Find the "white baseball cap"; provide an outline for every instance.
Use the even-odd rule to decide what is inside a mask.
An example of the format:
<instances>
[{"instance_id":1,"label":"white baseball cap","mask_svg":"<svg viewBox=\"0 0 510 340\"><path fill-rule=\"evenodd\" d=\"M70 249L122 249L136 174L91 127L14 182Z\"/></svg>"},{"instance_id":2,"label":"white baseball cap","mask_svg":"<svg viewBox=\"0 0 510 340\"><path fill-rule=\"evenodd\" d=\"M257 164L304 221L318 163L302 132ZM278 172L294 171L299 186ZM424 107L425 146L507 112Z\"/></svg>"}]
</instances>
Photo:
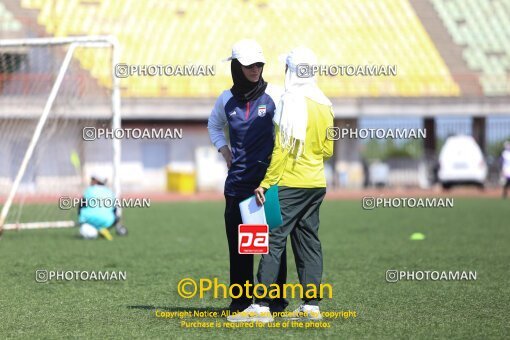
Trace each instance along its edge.
<instances>
[{"instance_id":1,"label":"white baseball cap","mask_svg":"<svg viewBox=\"0 0 510 340\"><path fill-rule=\"evenodd\" d=\"M96 173L95 173L91 175L91 179L93 179L103 184L105 184L107 181L107 177Z\"/></svg>"},{"instance_id":2,"label":"white baseball cap","mask_svg":"<svg viewBox=\"0 0 510 340\"><path fill-rule=\"evenodd\" d=\"M256 63L260 62L265 63L265 59L263 53L262 48L255 40L249 39L243 39L234 44L232 48L232 55L223 61L228 61L233 59L237 59L243 66L247 66Z\"/></svg>"}]
</instances>

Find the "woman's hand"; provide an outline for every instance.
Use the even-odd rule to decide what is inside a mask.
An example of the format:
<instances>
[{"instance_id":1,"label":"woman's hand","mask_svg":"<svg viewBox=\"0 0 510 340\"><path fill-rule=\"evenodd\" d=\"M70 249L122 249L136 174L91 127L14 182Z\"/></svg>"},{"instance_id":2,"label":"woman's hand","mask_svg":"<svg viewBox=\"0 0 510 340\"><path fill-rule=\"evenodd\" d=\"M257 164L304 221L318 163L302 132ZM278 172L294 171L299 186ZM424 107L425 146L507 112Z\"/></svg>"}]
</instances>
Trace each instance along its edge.
<instances>
[{"instance_id":1,"label":"woman's hand","mask_svg":"<svg viewBox=\"0 0 510 340\"><path fill-rule=\"evenodd\" d=\"M227 144L219 149L219 151L222 155L226 162L228 170L230 168L232 164L232 155L231 151L228 147Z\"/></svg>"},{"instance_id":2,"label":"woman's hand","mask_svg":"<svg viewBox=\"0 0 510 340\"><path fill-rule=\"evenodd\" d=\"M266 189L262 187L258 187L258 188L254 190L255 198L256 196L256 201L259 206L263 205L265 202L265 195Z\"/></svg>"}]
</instances>

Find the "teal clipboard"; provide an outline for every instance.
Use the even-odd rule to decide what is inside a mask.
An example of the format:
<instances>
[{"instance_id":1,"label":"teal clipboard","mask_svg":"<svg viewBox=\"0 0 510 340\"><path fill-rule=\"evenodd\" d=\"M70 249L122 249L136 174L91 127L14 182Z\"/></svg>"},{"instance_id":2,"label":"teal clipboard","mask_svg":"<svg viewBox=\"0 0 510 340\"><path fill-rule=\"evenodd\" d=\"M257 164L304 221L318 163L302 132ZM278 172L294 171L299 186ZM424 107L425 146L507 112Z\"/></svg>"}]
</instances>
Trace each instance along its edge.
<instances>
[{"instance_id":1,"label":"teal clipboard","mask_svg":"<svg viewBox=\"0 0 510 340\"><path fill-rule=\"evenodd\" d=\"M264 209L266 217L266 220L270 230L280 227L283 223L281 212L281 209L279 201L278 192L278 186L274 185L267 190L265 194L265 200Z\"/></svg>"}]
</instances>

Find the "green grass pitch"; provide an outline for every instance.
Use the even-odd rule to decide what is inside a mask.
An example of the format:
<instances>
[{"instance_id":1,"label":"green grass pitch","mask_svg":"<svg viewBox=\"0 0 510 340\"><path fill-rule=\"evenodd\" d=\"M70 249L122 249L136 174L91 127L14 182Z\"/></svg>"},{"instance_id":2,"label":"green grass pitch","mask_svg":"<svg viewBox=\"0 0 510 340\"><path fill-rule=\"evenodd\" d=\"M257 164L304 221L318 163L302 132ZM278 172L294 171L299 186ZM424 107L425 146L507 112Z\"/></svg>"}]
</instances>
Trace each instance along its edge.
<instances>
[{"instance_id":1,"label":"green grass pitch","mask_svg":"<svg viewBox=\"0 0 510 340\"><path fill-rule=\"evenodd\" d=\"M115 237L114 241L84 241L77 238L78 229L5 232L0 244L0 337L47 338L75 337L92 338L234 338L238 339L325 338L508 338L510 309L508 275L510 271L509 235L510 231L508 201L496 199L456 199L454 209L380 209L372 211L362 211L360 201L327 201L322 205L320 235L322 240L325 268L323 282L333 285L333 299L325 299L320 306L323 311L357 311L357 318L329 320L330 329L182 329L179 319L163 319L154 317L154 308L167 311L186 310L216 310L227 306L228 300L208 298L183 299L177 295L177 282L183 278L217 278L224 283L228 283L228 266L222 202L178 203L153 203L149 209L125 209L125 221L130 233L126 238ZM120 270L128 272L125 282L59 281L35 283L35 269L60 270ZM469 270L477 272L477 281L404 281L390 284L384 280L387 269L416 270ZM298 283L293 256L289 253L289 282ZM413 242L408 237L414 232L423 232L427 239ZM300 301L292 299L290 309L296 308Z\"/></svg>"}]
</instances>

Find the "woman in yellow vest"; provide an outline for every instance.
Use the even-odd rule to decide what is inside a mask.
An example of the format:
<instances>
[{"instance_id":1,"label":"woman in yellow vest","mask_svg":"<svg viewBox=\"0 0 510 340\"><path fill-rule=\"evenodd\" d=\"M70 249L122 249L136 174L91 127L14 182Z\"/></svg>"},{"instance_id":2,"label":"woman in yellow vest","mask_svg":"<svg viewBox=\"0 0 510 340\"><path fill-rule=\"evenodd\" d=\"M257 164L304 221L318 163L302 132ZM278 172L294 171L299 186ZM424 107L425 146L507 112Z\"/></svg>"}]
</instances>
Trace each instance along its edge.
<instances>
[{"instance_id":1,"label":"woman in yellow vest","mask_svg":"<svg viewBox=\"0 0 510 340\"><path fill-rule=\"evenodd\" d=\"M303 47L293 49L286 59L285 92L276 110L274 119L276 137L270 165L262 182L255 192L258 203L263 204L265 200L264 193L272 185L279 185L279 197L283 222L282 226L272 230L269 237L269 253L262 256L258 270L258 282L265 285L268 290L276 282L282 255L288 236L290 235L300 282L304 289L310 284L316 285L317 293L322 279L323 262L321 244L318 236L319 222L319 209L326 192L326 181L324 171L324 161L333 155L333 141L327 139L327 129L333 127L334 117L331 102L318 87L314 75L310 73L312 65L318 65L313 51ZM268 315L270 298L258 299L243 313L229 317L229 321L238 322L255 320L265 322L272 322L272 316ZM293 313L316 321L322 318L318 304L320 297L309 299L303 297L304 303Z\"/></svg>"}]
</instances>

